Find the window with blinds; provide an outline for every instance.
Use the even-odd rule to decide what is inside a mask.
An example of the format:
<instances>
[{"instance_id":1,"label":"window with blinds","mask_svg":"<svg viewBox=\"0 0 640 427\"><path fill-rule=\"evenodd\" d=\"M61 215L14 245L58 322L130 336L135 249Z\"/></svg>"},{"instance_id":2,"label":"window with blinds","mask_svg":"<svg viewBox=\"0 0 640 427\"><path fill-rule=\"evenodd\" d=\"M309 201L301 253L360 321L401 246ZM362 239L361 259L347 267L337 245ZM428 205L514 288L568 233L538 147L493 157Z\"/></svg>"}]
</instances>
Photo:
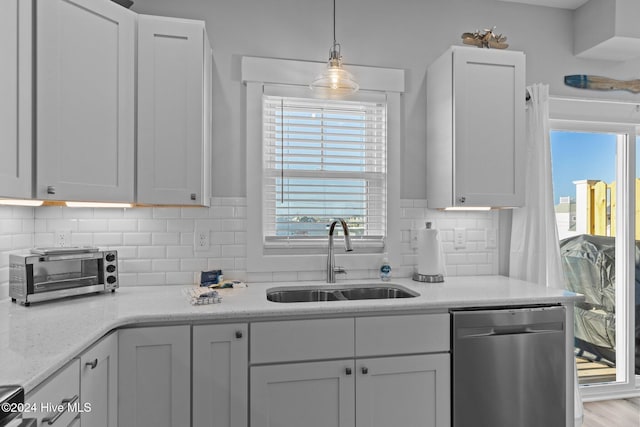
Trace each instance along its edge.
<instances>
[{"instance_id":1,"label":"window with blinds","mask_svg":"<svg viewBox=\"0 0 640 427\"><path fill-rule=\"evenodd\" d=\"M326 245L328 226L333 219L342 218L348 223L353 240L378 245L383 243L386 227L386 103L322 100L263 95L263 194L264 208L263 213L265 245L281 246L312 247Z\"/></svg>"}]
</instances>

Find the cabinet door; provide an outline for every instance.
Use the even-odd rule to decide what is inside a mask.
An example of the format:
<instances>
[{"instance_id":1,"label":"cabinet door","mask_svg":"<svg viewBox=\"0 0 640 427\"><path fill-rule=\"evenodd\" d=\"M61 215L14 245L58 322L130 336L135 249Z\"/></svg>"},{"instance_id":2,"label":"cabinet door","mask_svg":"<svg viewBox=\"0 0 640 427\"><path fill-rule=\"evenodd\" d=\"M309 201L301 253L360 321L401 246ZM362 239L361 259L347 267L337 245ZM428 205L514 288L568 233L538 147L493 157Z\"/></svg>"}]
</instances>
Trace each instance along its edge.
<instances>
[{"instance_id":1,"label":"cabinet door","mask_svg":"<svg viewBox=\"0 0 640 427\"><path fill-rule=\"evenodd\" d=\"M31 127L32 113L32 2L20 0L5 0L0 3L0 72L0 153L0 197L30 198L32 189L32 131Z\"/></svg>"},{"instance_id":2,"label":"cabinet door","mask_svg":"<svg viewBox=\"0 0 640 427\"><path fill-rule=\"evenodd\" d=\"M88 426L97 427L117 427L118 397L117 393L118 367L117 361L118 351L117 332L114 332L100 341L80 357L80 371L81 397L82 407L86 409L81 415L82 423Z\"/></svg>"},{"instance_id":3,"label":"cabinet door","mask_svg":"<svg viewBox=\"0 0 640 427\"><path fill-rule=\"evenodd\" d=\"M193 360L192 364L193 380L193 427L247 427L248 391L248 328L246 324L230 324L228 325L202 325L193 327Z\"/></svg>"},{"instance_id":4,"label":"cabinet door","mask_svg":"<svg viewBox=\"0 0 640 427\"><path fill-rule=\"evenodd\" d=\"M29 393L25 400L34 411L29 412L28 417L37 419L39 426L69 426L78 417L80 408L79 399L80 395L79 374L79 359L74 359L71 363L51 377L34 391Z\"/></svg>"},{"instance_id":5,"label":"cabinet door","mask_svg":"<svg viewBox=\"0 0 640 427\"><path fill-rule=\"evenodd\" d=\"M313 362L308 363L260 366L251 368L251 403L250 426L257 427L347 427L355 425L354 387L353 360Z\"/></svg>"},{"instance_id":6,"label":"cabinet door","mask_svg":"<svg viewBox=\"0 0 640 427\"><path fill-rule=\"evenodd\" d=\"M37 178L36 193L38 198L58 200L115 201L134 201L134 142L135 14L113 2L98 0L37 0Z\"/></svg>"},{"instance_id":7,"label":"cabinet door","mask_svg":"<svg viewBox=\"0 0 640 427\"><path fill-rule=\"evenodd\" d=\"M465 48L453 50L454 84L454 153L455 157L454 176L454 205L459 206L521 206L524 200L523 187L525 120L525 90L524 53Z\"/></svg>"},{"instance_id":8,"label":"cabinet door","mask_svg":"<svg viewBox=\"0 0 640 427\"><path fill-rule=\"evenodd\" d=\"M356 360L356 412L357 427L386 427L391 426L414 427L450 427L450 360L448 354L437 354Z\"/></svg>"},{"instance_id":9,"label":"cabinet door","mask_svg":"<svg viewBox=\"0 0 640 427\"><path fill-rule=\"evenodd\" d=\"M208 147L210 143L207 133L210 127L205 115L211 111L205 104L210 98L209 78L211 62L204 55L210 55L203 22L151 16L140 16L138 23L138 143L137 198L138 203L193 205L209 205L208 194L203 194L205 182L205 166L210 164Z\"/></svg>"},{"instance_id":10,"label":"cabinet door","mask_svg":"<svg viewBox=\"0 0 640 427\"><path fill-rule=\"evenodd\" d=\"M124 329L119 331L119 340L118 363L119 367L118 390L119 425L134 427L159 427L190 426L190 379L191 373L190 326L167 326L146 328Z\"/></svg>"}]
</instances>

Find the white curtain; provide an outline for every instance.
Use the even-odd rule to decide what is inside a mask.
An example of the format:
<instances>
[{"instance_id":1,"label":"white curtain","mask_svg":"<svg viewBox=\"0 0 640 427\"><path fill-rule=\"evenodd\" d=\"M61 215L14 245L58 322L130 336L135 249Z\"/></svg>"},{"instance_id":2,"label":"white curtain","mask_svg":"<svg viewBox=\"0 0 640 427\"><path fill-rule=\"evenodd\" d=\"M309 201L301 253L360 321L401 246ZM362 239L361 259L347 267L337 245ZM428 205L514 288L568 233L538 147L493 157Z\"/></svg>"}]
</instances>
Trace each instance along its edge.
<instances>
[{"instance_id":1,"label":"white curtain","mask_svg":"<svg viewBox=\"0 0 640 427\"><path fill-rule=\"evenodd\" d=\"M531 97L527 104L526 119L526 139L525 200L524 207L513 210L510 255L510 277L537 283L543 286L563 289L565 284L560 255L559 240L556 223L553 195L549 116L549 102L548 85L536 84L526 88ZM576 426L581 424L583 409L577 382L577 375L574 375L575 381L574 385L575 393L574 399Z\"/></svg>"}]
</instances>

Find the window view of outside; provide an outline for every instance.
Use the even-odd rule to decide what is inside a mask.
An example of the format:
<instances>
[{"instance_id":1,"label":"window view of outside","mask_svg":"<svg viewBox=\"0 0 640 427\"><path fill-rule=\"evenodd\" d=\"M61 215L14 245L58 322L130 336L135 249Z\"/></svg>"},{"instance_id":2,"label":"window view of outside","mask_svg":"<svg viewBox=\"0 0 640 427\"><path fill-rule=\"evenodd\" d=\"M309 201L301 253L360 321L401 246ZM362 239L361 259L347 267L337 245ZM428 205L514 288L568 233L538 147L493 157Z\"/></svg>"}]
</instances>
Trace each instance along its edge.
<instances>
[{"instance_id":1,"label":"window view of outside","mask_svg":"<svg viewBox=\"0 0 640 427\"><path fill-rule=\"evenodd\" d=\"M386 118L384 106L375 103L324 101L264 96L264 117L265 230L267 239L283 239L326 237L328 223L341 216L348 224L353 236L384 236L386 176Z\"/></svg>"},{"instance_id":2,"label":"window view of outside","mask_svg":"<svg viewBox=\"0 0 640 427\"><path fill-rule=\"evenodd\" d=\"M575 306L575 351L580 384L587 384L616 381L616 355L615 316L616 306L615 283L615 246L616 226L615 215L616 193L616 144L618 135L613 134L559 131L551 131L554 200L563 267L568 289L585 295L586 301Z\"/></svg>"}]
</instances>

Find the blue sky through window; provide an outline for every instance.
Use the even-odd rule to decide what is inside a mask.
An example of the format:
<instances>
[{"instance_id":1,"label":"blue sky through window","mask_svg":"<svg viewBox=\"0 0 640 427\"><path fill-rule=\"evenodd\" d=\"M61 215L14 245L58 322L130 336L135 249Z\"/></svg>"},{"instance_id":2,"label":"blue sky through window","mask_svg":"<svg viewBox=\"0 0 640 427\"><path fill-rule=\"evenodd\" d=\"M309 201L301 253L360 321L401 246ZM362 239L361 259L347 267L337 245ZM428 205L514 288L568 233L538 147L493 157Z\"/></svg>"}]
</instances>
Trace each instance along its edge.
<instances>
[{"instance_id":1,"label":"blue sky through window","mask_svg":"<svg viewBox=\"0 0 640 427\"><path fill-rule=\"evenodd\" d=\"M559 198L569 196L574 200L576 195L574 181L590 179L604 181L608 183L615 181L616 155L616 135L604 133L558 131L551 131L552 172L554 196L554 204L559 204Z\"/></svg>"}]
</instances>

